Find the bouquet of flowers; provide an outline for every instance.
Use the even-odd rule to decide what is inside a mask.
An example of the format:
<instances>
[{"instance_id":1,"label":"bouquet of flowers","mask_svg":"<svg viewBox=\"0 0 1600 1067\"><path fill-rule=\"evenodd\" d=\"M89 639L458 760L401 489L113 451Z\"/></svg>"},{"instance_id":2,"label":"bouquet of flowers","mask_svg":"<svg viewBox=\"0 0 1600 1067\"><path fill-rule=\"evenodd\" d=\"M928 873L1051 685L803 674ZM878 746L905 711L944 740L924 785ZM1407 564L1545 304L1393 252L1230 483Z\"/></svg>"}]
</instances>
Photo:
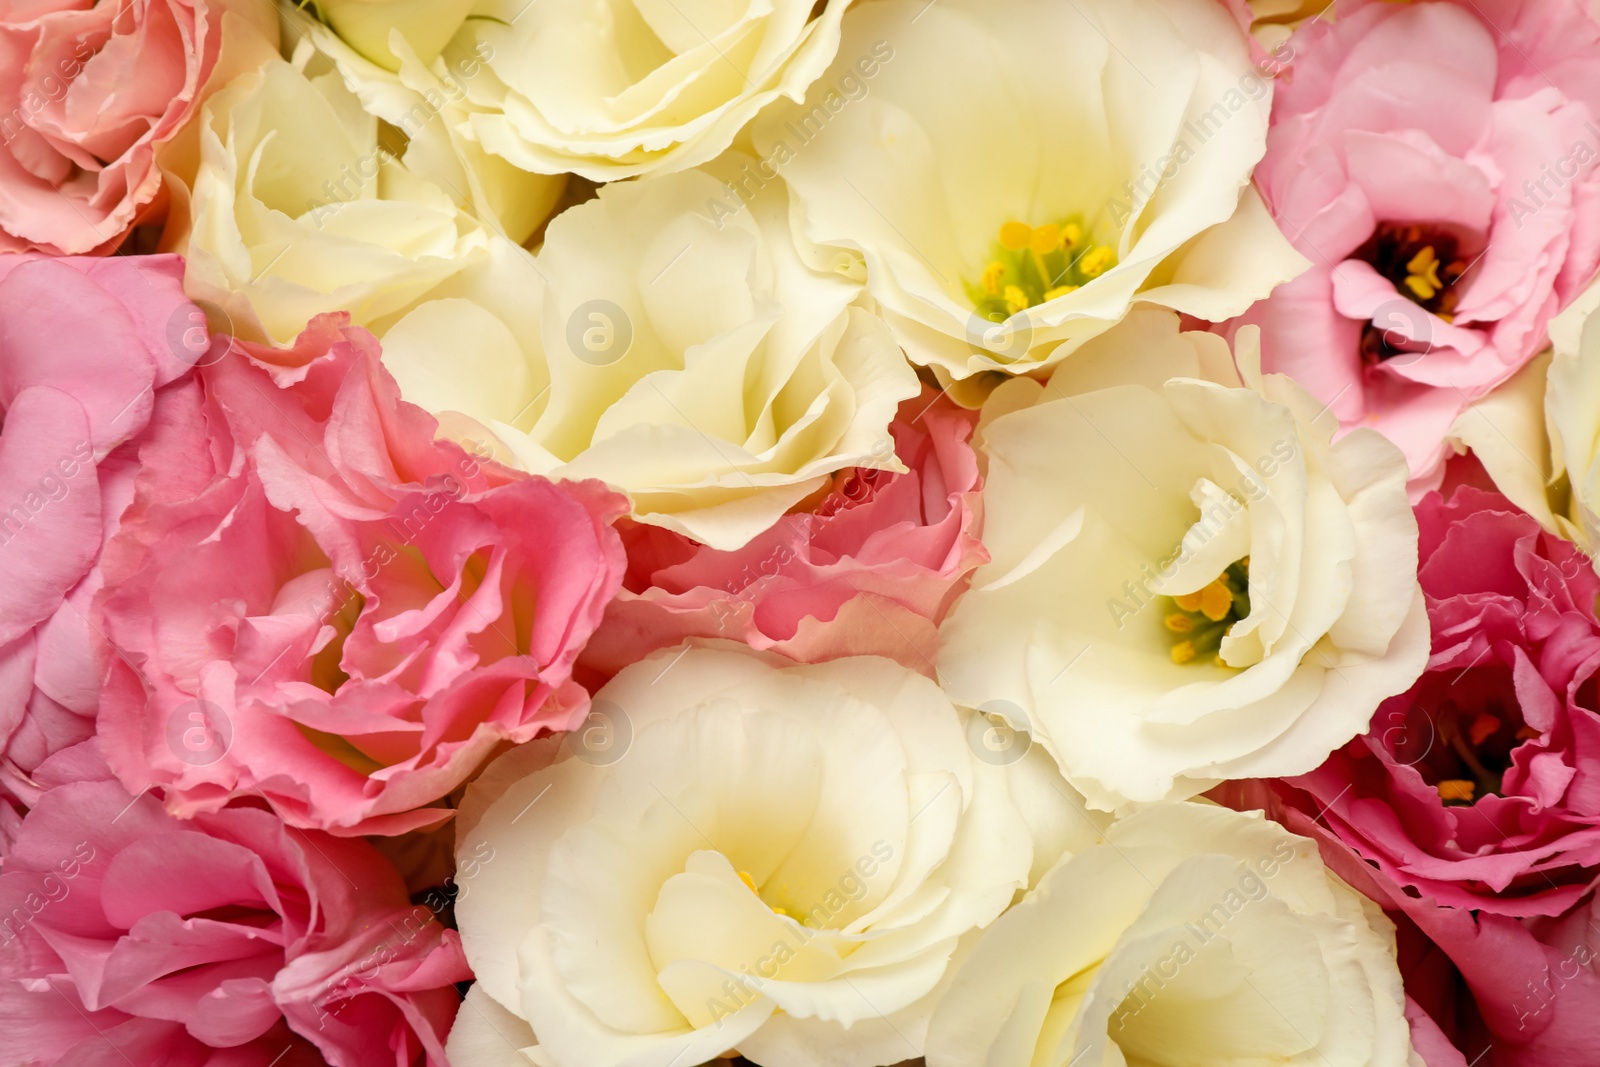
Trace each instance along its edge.
<instances>
[{"instance_id":1,"label":"bouquet of flowers","mask_svg":"<svg viewBox=\"0 0 1600 1067\"><path fill-rule=\"evenodd\" d=\"M775 1067L1552 1067L1589 1062L1600 1039L1600 220L1600 9L1576 0L10 0L0 4L0 1055L4 1067L683 1067L728 1061Z\"/></svg>"}]
</instances>

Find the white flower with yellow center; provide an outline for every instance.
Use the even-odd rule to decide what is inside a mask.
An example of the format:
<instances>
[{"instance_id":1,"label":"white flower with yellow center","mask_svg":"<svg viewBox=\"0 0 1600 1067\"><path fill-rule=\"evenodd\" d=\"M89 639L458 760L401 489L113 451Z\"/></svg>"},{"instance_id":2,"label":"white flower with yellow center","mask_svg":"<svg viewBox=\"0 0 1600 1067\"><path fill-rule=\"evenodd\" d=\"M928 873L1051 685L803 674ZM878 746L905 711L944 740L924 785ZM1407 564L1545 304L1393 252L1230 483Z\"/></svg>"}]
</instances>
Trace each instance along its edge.
<instances>
[{"instance_id":1,"label":"white flower with yellow center","mask_svg":"<svg viewBox=\"0 0 1600 1067\"><path fill-rule=\"evenodd\" d=\"M974 708L1004 700L1093 805L1108 810L1197 793L1219 780L1307 773L1366 727L1381 700L1405 690L1419 676L1429 652L1429 626L1417 577L1417 527L1406 494L1406 468L1399 450L1376 433L1359 429L1333 441L1336 421L1298 385L1283 376L1260 376L1255 330L1240 331L1241 382L1225 341L1210 333L1180 333L1176 314L1144 308L1060 365L1048 387L1017 379L994 392L977 437L990 463L984 491L985 543L992 556L940 630L939 674L953 698Z\"/></svg>"},{"instance_id":2,"label":"white flower with yellow center","mask_svg":"<svg viewBox=\"0 0 1600 1067\"><path fill-rule=\"evenodd\" d=\"M598 182L690 168L715 159L762 109L780 98L798 100L831 60L839 44L839 21L850 0L623 0L476 0L318 0L329 25L365 57L414 83L474 52L485 58L486 74L465 81L467 101L460 125L462 133L521 169L542 174L576 173Z\"/></svg>"},{"instance_id":3,"label":"white flower with yellow center","mask_svg":"<svg viewBox=\"0 0 1600 1067\"><path fill-rule=\"evenodd\" d=\"M440 315L426 344L421 333L385 355L407 399L436 412L453 411L479 424L468 434L498 443L505 458L536 474L569 479L599 478L630 494L638 520L676 530L719 549L739 548L847 466L900 470L887 429L900 402L918 394L919 382L884 323L858 305L860 285L806 268L792 244L781 186L713 222L703 207L724 189L718 176L699 170L603 187L598 198L568 210L552 221L537 260L542 280L524 296L529 313L540 317L539 341L529 347L470 333L470 324ZM437 354L463 347L484 353L484 370L467 376ZM736 153L717 166L738 166Z\"/></svg>"},{"instance_id":4,"label":"white flower with yellow center","mask_svg":"<svg viewBox=\"0 0 1600 1067\"><path fill-rule=\"evenodd\" d=\"M1260 818L1198 803L1171 803L1140 812L1111 826L1103 842L1059 862L1029 896L988 928L935 1010L928 1037L928 1067L1184 1067L1197 1064L1277 1064L1286 1067L1403 1067L1421 1062L1412 1049L1392 925L1379 908L1326 870L1313 843Z\"/></svg>"},{"instance_id":5,"label":"white flower with yellow center","mask_svg":"<svg viewBox=\"0 0 1600 1067\"><path fill-rule=\"evenodd\" d=\"M177 250L187 255L186 291L225 310L240 336L288 344L318 314L341 310L382 337L420 308L430 315L461 313L500 322L502 331L524 329L525 289L537 282L531 255L504 232L504 224L515 224L520 238L530 233L559 192L558 180L513 172L495 160L476 170L472 156L456 152L444 119L426 108L394 125L367 111L327 58L302 38L291 63L274 58L236 79L206 103L199 122L200 159L190 196L188 227Z\"/></svg>"},{"instance_id":6,"label":"white flower with yellow center","mask_svg":"<svg viewBox=\"0 0 1600 1067\"><path fill-rule=\"evenodd\" d=\"M1248 38L1220 4L1175 0L940 0L882 0L850 10L835 65L802 104L773 107L753 128L765 171L779 171L794 190L796 230L816 246L815 260L848 271L864 268L867 284L913 360L957 383L996 369L1021 374L1049 367L1122 318L1135 301L1156 303L1215 321L1234 316L1308 265L1279 232L1248 179L1264 150L1272 83L1251 63ZM891 54L868 80L855 65L885 49ZM833 88L853 77L861 92L842 95Z\"/></svg>"},{"instance_id":7,"label":"white flower with yellow center","mask_svg":"<svg viewBox=\"0 0 1600 1067\"><path fill-rule=\"evenodd\" d=\"M456 907L465 949L478 979L455 1023L448 1049L454 1067L531 1062L552 1067L686 1067L736 1049L760 1063L866 1067L918 1057L933 997L963 939L990 922L1065 851L1091 846L1100 828L1037 752L1009 762L986 759L970 713L957 711L931 681L888 660L861 657L805 667L753 652L691 647L663 652L624 670L595 696L592 730L520 747L489 768L469 790L458 823L458 854L494 857L481 865Z\"/></svg>"}]
</instances>

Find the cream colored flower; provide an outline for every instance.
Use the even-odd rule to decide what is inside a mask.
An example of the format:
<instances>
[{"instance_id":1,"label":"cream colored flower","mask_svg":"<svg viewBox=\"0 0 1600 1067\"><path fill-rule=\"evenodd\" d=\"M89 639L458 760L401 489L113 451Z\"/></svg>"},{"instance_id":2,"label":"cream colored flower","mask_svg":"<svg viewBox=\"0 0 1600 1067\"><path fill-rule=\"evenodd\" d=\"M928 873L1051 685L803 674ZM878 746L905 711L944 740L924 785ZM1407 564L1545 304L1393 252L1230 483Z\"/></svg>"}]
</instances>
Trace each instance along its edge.
<instances>
[{"instance_id":1,"label":"cream colored flower","mask_svg":"<svg viewBox=\"0 0 1600 1067\"><path fill-rule=\"evenodd\" d=\"M490 152L527 171L545 174L577 173L598 182L690 168L715 159L762 109L782 97L797 101L832 59L839 42L839 24L848 0L686 0L637 0L613 4L584 0L446 0L321 0L320 6L330 25L363 55L414 83L474 52L485 57L486 75L466 80L467 106L459 129Z\"/></svg>"},{"instance_id":2,"label":"cream colored flower","mask_svg":"<svg viewBox=\"0 0 1600 1067\"><path fill-rule=\"evenodd\" d=\"M1412 1050L1392 925L1379 908L1323 868L1314 843L1254 816L1194 802L1156 806L1112 825L1104 842L1060 862L1025 900L989 927L935 1010L928 1037L928 1067L1123 1067L1130 1064L1280 1064L1286 1067L1397 1067L1421 1061Z\"/></svg>"},{"instance_id":3,"label":"cream colored flower","mask_svg":"<svg viewBox=\"0 0 1600 1067\"><path fill-rule=\"evenodd\" d=\"M1248 179L1264 150L1272 81L1251 63L1248 38L1220 4L1175 0L940 0L884 0L858 5L847 15L836 64L801 105L774 107L753 128L765 171L779 170L794 190L796 230L816 246L815 261L860 270L912 360L958 382L998 369L1017 374L1049 368L1143 300L1217 321L1239 313L1308 265L1281 235ZM871 78L857 77L855 63L889 50Z\"/></svg>"},{"instance_id":4,"label":"cream colored flower","mask_svg":"<svg viewBox=\"0 0 1600 1067\"><path fill-rule=\"evenodd\" d=\"M493 211L495 204L516 204L522 228L532 231L526 215L549 208L560 186L544 177L475 171L453 147L446 123L434 114L395 126L366 111L327 59L302 38L292 63L274 59L235 80L206 103L200 122L200 162L191 193L189 233L178 249L187 256L186 288L191 296L221 306L240 335L288 344L315 314L341 310L382 337L417 310L451 300L502 323L502 330L524 329L526 292L537 281L531 256L505 235Z\"/></svg>"},{"instance_id":5,"label":"cream colored flower","mask_svg":"<svg viewBox=\"0 0 1600 1067\"><path fill-rule=\"evenodd\" d=\"M717 176L699 170L604 187L597 199L567 210L550 224L537 263L543 281L525 297L529 312L541 316L537 343L524 347L442 313L415 340L385 353L407 399L435 411L470 417L521 467L550 477L602 479L631 494L635 516L725 550L740 547L847 466L900 470L887 429L900 402L918 393L919 382L883 322L858 306L859 285L806 268L792 245L781 185L713 222L703 208L724 189ZM495 354L471 374L436 355L454 346ZM718 167L738 166L735 154Z\"/></svg>"},{"instance_id":6,"label":"cream colored flower","mask_svg":"<svg viewBox=\"0 0 1600 1067\"><path fill-rule=\"evenodd\" d=\"M994 919L1061 853L1091 846L1099 829L1043 759L991 762L972 738L973 717L954 708L931 681L889 660L862 657L806 667L751 652L687 646L628 667L596 695L592 729L514 749L470 788L460 814L458 853L464 857L492 851L456 907L465 949L478 979L449 1036L454 1067L530 1061L548 1067L691 1067L735 1048L763 1065L869 1066L917 1057L932 1000L962 939Z\"/></svg>"},{"instance_id":7,"label":"cream colored flower","mask_svg":"<svg viewBox=\"0 0 1600 1067\"><path fill-rule=\"evenodd\" d=\"M1552 350L1540 356L1488 396L1465 409L1450 434L1459 447L1471 448L1502 493L1552 532L1575 542L1592 558L1600 547L1600 283L1595 283L1549 324Z\"/></svg>"},{"instance_id":8,"label":"cream colored flower","mask_svg":"<svg viewBox=\"0 0 1600 1067\"><path fill-rule=\"evenodd\" d=\"M1180 333L1176 314L1146 308L1060 365L1047 388L1019 379L994 392L978 440L990 463L984 494L987 563L942 628L939 667L947 692L969 706L1008 700L1078 789L1104 810L1198 793L1218 780L1289 775L1313 770L1335 748L1364 731L1380 700L1405 690L1421 672L1428 653L1429 627L1417 578L1417 527L1406 496L1406 468L1399 450L1375 433L1358 429L1330 443L1337 424L1301 387L1283 376L1260 376L1255 330L1240 332L1241 383L1224 340L1210 333Z\"/></svg>"}]
</instances>

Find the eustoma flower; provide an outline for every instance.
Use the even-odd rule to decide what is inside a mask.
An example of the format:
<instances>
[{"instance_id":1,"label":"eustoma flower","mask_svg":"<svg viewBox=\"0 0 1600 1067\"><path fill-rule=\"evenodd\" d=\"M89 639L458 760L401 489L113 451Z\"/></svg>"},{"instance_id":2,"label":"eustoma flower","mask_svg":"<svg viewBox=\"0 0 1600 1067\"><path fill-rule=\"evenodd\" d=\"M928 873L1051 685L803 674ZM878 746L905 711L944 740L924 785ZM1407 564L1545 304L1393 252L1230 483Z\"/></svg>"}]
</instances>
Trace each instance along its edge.
<instances>
[{"instance_id":1,"label":"eustoma flower","mask_svg":"<svg viewBox=\"0 0 1600 1067\"><path fill-rule=\"evenodd\" d=\"M1093 804L1107 808L1198 793L1214 780L1307 772L1365 728L1381 700L1410 686L1426 662L1428 625L1416 577L1416 525L1405 495L1405 467L1395 447L1368 430L1330 441L1336 425L1300 387L1284 377L1258 375L1247 335L1241 338L1242 382L1224 341L1208 333L1181 333L1172 313L1146 309L1080 350L1044 387L1020 379L997 390L986 408L978 447L990 457L984 496L987 563L942 627L939 670L949 693L964 704L1000 714L1041 741Z\"/></svg>"},{"instance_id":2,"label":"eustoma flower","mask_svg":"<svg viewBox=\"0 0 1600 1067\"><path fill-rule=\"evenodd\" d=\"M1600 815L1590 797L1600 781L1600 709L1595 706L1595 671L1600 665L1600 626L1594 615L1600 584L1584 556L1494 494L1463 486L1447 502L1432 494L1418 506L1422 546L1420 578L1433 624L1433 653L1427 671L1411 690L1382 704L1368 733L1348 744L1312 773L1272 785L1282 805L1323 822L1319 835L1374 865L1384 878L1442 904L1511 916L1560 915L1591 889L1600 857Z\"/></svg>"},{"instance_id":3,"label":"eustoma flower","mask_svg":"<svg viewBox=\"0 0 1600 1067\"><path fill-rule=\"evenodd\" d=\"M141 219L162 209L164 199L162 153L184 131L218 73L225 42L235 49L248 40L264 53L276 39L275 16L265 4L224 0L129 0L117 4L47 3L7 4L0 14L0 251L36 250L64 254L113 251Z\"/></svg>"},{"instance_id":4,"label":"eustoma flower","mask_svg":"<svg viewBox=\"0 0 1600 1067\"><path fill-rule=\"evenodd\" d=\"M904 403L892 427L896 454L909 469L903 474L871 468L841 471L826 488L737 551L722 552L660 527L629 523L620 529L629 557L629 573L602 626L586 648L582 662L610 674L644 654L693 636L736 638L757 649L771 649L805 663L865 653L889 657L928 673L936 655L936 627L974 569L987 558L978 537L980 481L977 458L969 444L974 418L931 390Z\"/></svg>"},{"instance_id":5,"label":"eustoma flower","mask_svg":"<svg viewBox=\"0 0 1600 1067\"><path fill-rule=\"evenodd\" d=\"M328 1063L349 1067L443 1067L443 1038L460 1003L452 983L469 977L457 934L444 928L427 908L410 906L401 880L370 845L313 832L293 832L267 810L235 807L185 820L170 817L153 796L132 796L108 778L57 784L28 812L0 877L0 1018L5 1020L7 1058L40 1067L88 1063L235 1064L245 1067Z\"/></svg>"},{"instance_id":6,"label":"eustoma flower","mask_svg":"<svg viewBox=\"0 0 1600 1067\"><path fill-rule=\"evenodd\" d=\"M160 786L170 809L185 815L218 808L232 796L263 795L289 823L345 834L402 832L448 819L451 810L436 805L501 744L572 726L583 717L588 695L571 678L573 663L620 581L623 551L608 523L625 503L597 483L558 484L508 473L435 437L435 420L401 400L369 333L322 318L288 351L239 343L188 392L138 455L143 466L134 503L108 554L100 626L112 646L99 727L114 769L131 790Z\"/></svg>"},{"instance_id":7,"label":"eustoma flower","mask_svg":"<svg viewBox=\"0 0 1600 1067\"><path fill-rule=\"evenodd\" d=\"M768 189L748 206L712 219L704 206L725 193L712 172L695 170L641 182L615 183L552 221L537 260L543 280L522 297L539 319L538 343L526 349L476 321L442 316L433 323L434 345L411 345L385 356L408 398L435 411L454 428L469 416L471 436L498 441L501 453L531 472L552 477L601 479L632 496L634 517L723 550L738 549L847 467L900 470L887 429L900 403L919 393L919 383L883 322L859 305L860 286L807 268L792 245L782 188ZM465 372L436 355L469 340L483 362ZM734 155L716 173L738 166Z\"/></svg>"},{"instance_id":8,"label":"eustoma flower","mask_svg":"<svg viewBox=\"0 0 1600 1067\"><path fill-rule=\"evenodd\" d=\"M101 585L100 550L132 494L136 448L156 409L174 393L174 384L206 350L203 315L181 294L181 264L174 257L106 260L9 255L0 257L0 556L5 576L0 586L0 792L30 802L38 793L30 772L49 755L93 733L99 674L91 645L90 605ZM194 349L185 345L198 322L200 344Z\"/></svg>"},{"instance_id":9,"label":"eustoma flower","mask_svg":"<svg viewBox=\"0 0 1600 1067\"><path fill-rule=\"evenodd\" d=\"M1246 320L1261 323L1264 366L1293 375L1345 425L1374 427L1402 446L1419 490L1440 484L1446 430L1466 405L1509 377L1545 345L1547 321L1586 286L1600 261L1600 82L1596 76L1600 26L1577 0L1443 0L1407 5L1373 2L1341 3L1338 18L1314 20L1292 38L1294 73L1281 84L1258 182L1286 233L1315 262L1312 270L1277 291Z\"/></svg>"},{"instance_id":10,"label":"eustoma flower","mask_svg":"<svg viewBox=\"0 0 1600 1067\"><path fill-rule=\"evenodd\" d=\"M1144 300L1217 321L1238 313L1306 265L1274 228L1248 178L1264 147L1272 80L1251 64L1249 38L1221 4L1188 0L1099 0L1064 5L1046 0L885 1L856 5L848 15L837 61L802 104L777 106L755 126L761 161L735 183L742 197L780 171L795 193L795 229L814 244L813 261L860 273L913 361L934 368L945 384L998 369L1020 374L1050 367Z\"/></svg>"},{"instance_id":11,"label":"eustoma flower","mask_svg":"<svg viewBox=\"0 0 1600 1067\"><path fill-rule=\"evenodd\" d=\"M1214 1063L1316 1064L1322 1067L1402 1067L1413 1062L1392 928L1379 909L1325 870L1311 843L1259 818L1192 803L1160 805L1113 824L1102 842L1057 864L1030 895L988 929L937 1008L929 1032L929 1067L1121 1067L1125 1064Z\"/></svg>"},{"instance_id":12,"label":"eustoma flower","mask_svg":"<svg viewBox=\"0 0 1600 1067\"><path fill-rule=\"evenodd\" d=\"M302 40L291 63L274 57L230 82L204 106L198 123L199 159L180 250L187 256L186 288L191 295L223 308L239 336L288 346L315 315L343 310L382 337L421 328L441 315L472 322L491 320L502 335L526 331L519 288L537 280L529 255L517 245L543 220L560 189L559 180L483 168L471 153L460 153L437 111L391 113L388 125L366 110L328 58Z\"/></svg>"},{"instance_id":13,"label":"eustoma flower","mask_svg":"<svg viewBox=\"0 0 1600 1067\"><path fill-rule=\"evenodd\" d=\"M465 858L484 842L495 852L456 911L477 980L448 1042L454 1067L501 1064L517 1047L556 1067L701 1063L734 1047L759 1063L887 1064L919 1056L931 1000L964 936L991 921L1064 850L1090 845L1098 827L1038 753L1020 751L1010 764L983 758L972 740L976 717L954 708L931 681L888 660L863 657L799 667L777 657L688 646L629 666L596 695L596 706L630 728L631 747L537 742L502 757L467 791L457 853Z\"/></svg>"},{"instance_id":14,"label":"eustoma flower","mask_svg":"<svg viewBox=\"0 0 1600 1067\"><path fill-rule=\"evenodd\" d=\"M733 0L671 0L596 6L584 0L545 0L537 5L425 0L323 0L319 5L334 29L357 51L419 87L472 52L486 57L485 75L466 82L465 115L457 122L469 138L524 170L545 174L575 173L599 182L679 170L703 164L723 152L759 110L780 98L798 99L833 57L839 42L839 22L849 0ZM401 55L392 51L394 34L399 35Z\"/></svg>"}]
</instances>

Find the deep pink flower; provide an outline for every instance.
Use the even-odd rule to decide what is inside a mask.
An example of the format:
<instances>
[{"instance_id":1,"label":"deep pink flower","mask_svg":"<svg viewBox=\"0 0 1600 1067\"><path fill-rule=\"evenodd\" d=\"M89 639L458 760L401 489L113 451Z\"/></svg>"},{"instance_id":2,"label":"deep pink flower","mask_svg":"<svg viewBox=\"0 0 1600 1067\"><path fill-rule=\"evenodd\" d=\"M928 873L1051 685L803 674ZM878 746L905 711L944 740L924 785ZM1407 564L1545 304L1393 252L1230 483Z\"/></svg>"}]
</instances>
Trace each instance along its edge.
<instances>
[{"instance_id":1,"label":"deep pink flower","mask_svg":"<svg viewBox=\"0 0 1600 1067\"><path fill-rule=\"evenodd\" d=\"M291 829L266 809L238 806L180 821L164 812L153 795L132 796L110 777L60 785L46 792L28 814L0 875L0 1024L7 1061L33 1065L76 1064L250 1065L331 1063L335 1067L405 1067L444 1063L443 1042L460 1002L453 984L470 976L456 932L444 929L429 908L410 904L400 878L368 843Z\"/></svg>"},{"instance_id":2,"label":"deep pink flower","mask_svg":"<svg viewBox=\"0 0 1600 1067\"><path fill-rule=\"evenodd\" d=\"M5 576L0 582L0 795L28 802L38 793L29 775L50 754L84 739L93 731L98 683L87 615L101 579L97 565L103 542L132 493L133 441L144 431L157 405L206 346L190 351L187 334L204 316L182 296L182 262L173 256L103 260L0 254L0 556Z\"/></svg>"},{"instance_id":3,"label":"deep pink flower","mask_svg":"<svg viewBox=\"0 0 1600 1067\"><path fill-rule=\"evenodd\" d=\"M1579 0L1433 0L1411 4L1342 0L1336 18L1314 20L1291 37L1292 67L1279 81L1265 157L1255 176L1281 227L1314 266L1242 317L1262 325L1265 369L1289 373L1332 408L1343 426L1375 426L1405 450L1418 492L1437 486L1447 429L1464 406L1510 376L1546 344L1546 322L1586 286L1600 261L1600 27Z\"/></svg>"},{"instance_id":4,"label":"deep pink flower","mask_svg":"<svg viewBox=\"0 0 1600 1067\"><path fill-rule=\"evenodd\" d=\"M575 726L587 710L588 694L571 678L574 661L620 582L624 554L610 523L627 502L598 483L563 483L514 475L434 437L433 417L401 400L371 335L330 316L314 321L292 350L275 350L239 343L172 406L141 449L137 496L106 556L107 592L98 605L109 648L100 728L113 769L130 790L161 786L170 810L183 815L216 809L235 796L263 795L287 822L343 834L404 832L449 818L439 800L458 786L500 745Z\"/></svg>"},{"instance_id":5,"label":"deep pink flower","mask_svg":"<svg viewBox=\"0 0 1600 1067\"><path fill-rule=\"evenodd\" d=\"M221 57L224 31L273 35L270 11L225 0L123 0L117 3L84 3L77 0L31 0L0 5L0 251L38 250L60 254L114 251L142 216L161 206L163 177L157 151L180 134L195 113Z\"/></svg>"},{"instance_id":6,"label":"deep pink flower","mask_svg":"<svg viewBox=\"0 0 1600 1067\"><path fill-rule=\"evenodd\" d=\"M1432 493L1418 506L1420 578L1428 606L1434 641L1428 669L1411 690L1380 705L1368 734L1347 744L1311 774L1271 785L1285 807L1321 819L1336 841L1399 888L1450 906L1509 916L1561 915L1596 884L1600 862L1600 731L1596 673L1600 666L1600 625L1595 614L1600 581L1575 546L1546 532L1499 495L1462 485L1447 502Z\"/></svg>"},{"instance_id":7,"label":"deep pink flower","mask_svg":"<svg viewBox=\"0 0 1600 1067\"><path fill-rule=\"evenodd\" d=\"M890 429L906 474L853 468L738 551L719 551L658 527L629 523L622 527L630 565L624 588L584 655L584 664L607 676L657 649L677 645L689 637L727 637L807 663L851 655L882 655L931 674L938 623L974 569L988 558L978 538L980 476L971 445L973 417L930 390L904 404Z\"/></svg>"}]
</instances>

